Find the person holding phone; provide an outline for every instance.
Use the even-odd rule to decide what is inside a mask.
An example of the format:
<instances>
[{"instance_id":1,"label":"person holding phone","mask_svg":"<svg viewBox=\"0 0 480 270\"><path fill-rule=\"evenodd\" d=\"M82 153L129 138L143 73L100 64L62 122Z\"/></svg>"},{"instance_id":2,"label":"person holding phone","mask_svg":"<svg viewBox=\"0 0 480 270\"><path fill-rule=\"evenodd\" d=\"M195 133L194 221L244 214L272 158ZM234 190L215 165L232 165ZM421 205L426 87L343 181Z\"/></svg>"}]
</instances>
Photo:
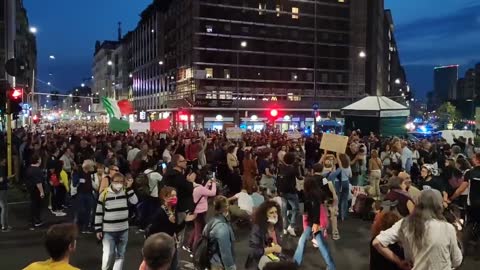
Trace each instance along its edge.
<instances>
[{"instance_id":1,"label":"person holding phone","mask_svg":"<svg viewBox=\"0 0 480 270\"><path fill-rule=\"evenodd\" d=\"M163 179L165 186L169 186L175 188L177 191L178 203L176 209L176 214L177 224L183 224L186 218L189 213L193 213L194 208L193 193L193 184L196 178L196 173L192 172L185 174L187 169L187 161L181 154L177 154L172 157L172 163L174 167L171 169L167 170ZM183 243L183 239L184 233L180 233L179 236L180 243Z\"/></svg>"}]
</instances>

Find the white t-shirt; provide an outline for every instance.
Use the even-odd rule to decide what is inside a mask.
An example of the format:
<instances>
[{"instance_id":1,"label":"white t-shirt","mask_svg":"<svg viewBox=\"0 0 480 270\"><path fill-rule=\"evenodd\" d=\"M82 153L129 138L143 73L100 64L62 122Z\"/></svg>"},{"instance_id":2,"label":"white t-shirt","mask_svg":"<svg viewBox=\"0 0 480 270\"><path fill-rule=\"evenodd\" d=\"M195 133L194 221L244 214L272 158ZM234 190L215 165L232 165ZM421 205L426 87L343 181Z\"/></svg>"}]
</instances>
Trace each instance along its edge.
<instances>
[{"instance_id":1,"label":"white t-shirt","mask_svg":"<svg viewBox=\"0 0 480 270\"><path fill-rule=\"evenodd\" d=\"M247 212L248 214L252 214L254 205L252 197L247 193L245 192L241 192L239 193L238 193L233 197L237 198L238 207L243 210Z\"/></svg>"},{"instance_id":2,"label":"white t-shirt","mask_svg":"<svg viewBox=\"0 0 480 270\"><path fill-rule=\"evenodd\" d=\"M166 148L162 154L162 158L165 163L170 163L170 162L172 158L172 157L169 150L167 149Z\"/></svg>"},{"instance_id":3,"label":"white t-shirt","mask_svg":"<svg viewBox=\"0 0 480 270\"><path fill-rule=\"evenodd\" d=\"M404 247L405 256L408 261L412 261L414 265L412 270L450 270L457 267L461 264L463 257L457 242L457 238L455 228L450 224L444 221L434 220L430 220L425 223L426 227L424 237L423 247L419 249L415 246L414 241L413 232L408 232L406 228L402 228L402 220L400 220L389 229L380 233L376 238L381 244L385 247L398 242Z\"/></svg>"}]
</instances>

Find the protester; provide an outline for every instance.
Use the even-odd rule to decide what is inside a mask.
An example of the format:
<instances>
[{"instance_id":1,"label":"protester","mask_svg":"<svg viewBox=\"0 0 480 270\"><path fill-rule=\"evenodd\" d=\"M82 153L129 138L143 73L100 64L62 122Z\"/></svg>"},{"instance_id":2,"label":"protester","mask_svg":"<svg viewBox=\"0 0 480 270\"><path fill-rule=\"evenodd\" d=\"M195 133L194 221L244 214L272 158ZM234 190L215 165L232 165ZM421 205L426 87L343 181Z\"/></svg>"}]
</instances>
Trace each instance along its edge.
<instances>
[{"instance_id":1,"label":"protester","mask_svg":"<svg viewBox=\"0 0 480 270\"><path fill-rule=\"evenodd\" d=\"M289 205L291 209L291 216L288 220L287 210L287 206L283 210L282 215L284 219L283 224L284 224L283 233L296 237L295 228L297 220L299 213L299 200L296 187L296 179L301 177L300 173L298 169L294 167L295 156L291 151L284 156L284 164L280 165L278 174L277 179L277 183L278 191L283 200L284 205Z\"/></svg>"},{"instance_id":2,"label":"protester","mask_svg":"<svg viewBox=\"0 0 480 270\"><path fill-rule=\"evenodd\" d=\"M327 209L323 206L328 197L324 192L320 183L313 177L307 177L305 181L305 200L304 204L305 214L303 219L304 221L304 230L298 242L294 257L294 261L300 266L302 264L305 245L307 240L312 234L316 241L320 253L324 260L328 270L335 270L335 264L329 250L324 238L327 227L328 219Z\"/></svg>"},{"instance_id":3,"label":"protester","mask_svg":"<svg viewBox=\"0 0 480 270\"><path fill-rule=\"evenodd\" d=\"M280 260L278 257L282 255L282 231L283 227L282 225L281 208L273 201L265 201L256 211L250 236L249 245L250 251L245 266L248 269L258 269L262 270L268 262Z\"/></svg>"},{"instance_id":4,"label":"protester","mask_svg":"<svg viewBox=\"0 0 480 270\"><path fill-rule=\"evenodd\" d=\"M78 234L78 228L73 224L58 224L50 227L46 233L45 242L45 247L50 257L51 258L45 261L32 263L23 270L79 270L79 268L74 267L69 264L70 258L76 249L76 246Z\"/></svg>"},{"instance_id":5,"label":"protester","mask_svg":"<svg viewBox=\"0 0 480 270\"><path fill-rule=\"evenodd\" d=\"M227 218L229 214L229 207L227 198L223 196L217 196L214 201L214 207L215 215L207 224L203 233L206 234L210 242L216 244L209 245L211 257L210 258L211 270L237 270L234 249L235 235L231 226L229 223Z\"/></svg>"},{"instance_id":6,"label":"protester","mask_svg":"<svg viewBox=\"0 0 480 270\"><path fill-rule=\"evenodd\" d=\"M7 232L11 230L11 226L10 228L9 223L8 216L9 218L8 211L9 211L7 195L8 185L8 178L6 164L6 160L5 156L1 158L0 159L0 212L1 210L0 219L0 223L2 232Z\"/></svg>"},{"instance_id":7,"label":"protester","mask_svg":"<svg viewBox=\"0 0 480 270\"><path fill-rule=\"evenodd\" d=\"M194 252L194 247L196 247L197 243L200 238L206 223L207 218L208 204L208 198L216 195L217 191L217 187L215 179L209 179L205 185L205 186L194 182L193 199L195 203L194 216L194 229L190 236L187 247L189 251Z\"/></svg>"},{"instance_id":8,"label":"protester","mask_svg":"<svg viewBox=\"0 0 480 270\"><path fill-rule=\"evenodd\" d=\"M112 266L116 269L122 269L124 261L124 256L128 240L128 231L129 227L128 220L128 206L127 201L132 204L136 204L138 200L135 194L131 188L134 181L129 181L125 182L125 178L122 174L118 173L113 176L111 185L100 194L96 209L95 222L95 229L98 240L102 240L103 247L102 270L109 270Z\"/></svg>"},{"instance_id":9,"label":"protester","mask_svg":"<svg viewBox=\"0 0 480 270\"><path fill-rule=\"evenodd\" d=\"M456 268L462 263L462 254L458 244L455 228L444 219L443 212L443 199L441 193L437 190L431 189L422 191L419 201L412 215L397 222L390 229L381 232L375 239L372 244L382 256L396 264L401 269L418 269L449 270ZM405 259L402 259L388 248L391 244L400 243L405 252Z\"/></svg>"},{"instance_id":10,"label":"protester","mask_svg":"<svg viewBox=\"0 0 480 270\"><path fill-rule=\"evenodd\" d=\"M30 158L31 164L26 173L26 181L27 187L29 191L30 196L31 214L32 228L37 228L43 225L43 221L41 219L41 214L44 197L45 199L44 186L43 188L44 178L43 180L44 175L40 167L42 162L41 158L37 155L34 155Z\"/></svg>"},{"instance_id":11,"label":"protester","mask_svg":"<svg viewBox=\"0 0 480 270\"><path fill-rule=\"evenodd\" d=\"M93 192L93 187L92 180L95 169L94 168L95 163L91 160L87 160L89 159L83 161L81 169L76 173L74 173L73 181L73 185L77 187L76 203L76 209L78 217L77 223L79 227L81 233L91 233L90 222L91 216L93 215L95 204L95 200Z\"/></svg>"},{"instance_id":12,"label":"protester","mask_svg":"<svg viewBox=\"0 0 480 270\"><path fill-rule=\"evenodd\" d=\"M399 213L403 218L409 215L414 211L415 205L412 199L406 190L407 186L404 179L400 177L392 177L389 181L389 189L390 189L389 193L385 196L384 200L387 200L393 202L397 202L397 209Z\"/></svg>"},{"instance_id":13,"label":"protester","mask_svg":"<svg viewBox=\"0 0 480 270\"><path fill-rule=\"evenodd\" d=\"M371 157L369 161L369 169L370 173L369 178L369 182L372 189L372 195L374 198L379 199L381 193L380 192L380 182L382 171L382 163L379 157L378 158L378 153L375 149L371 151Z\"/></svg>"},{"instance_id":14,"label":"protester","mask_svg":"<svg viewBox=\"0 0 480 270\"><path fill-rule=\"evenodd\" d=\"M171 267L172 261L176 252L176 247L174 238L169 235L165 233L157 233L148 237L144 243L142 250L143 257L143 261L139 269L140 270L164 270L175 269Z\"/></svg>"},{"instance_id":15,"label":"protester","mask_svg":"<svg viewBox=\"0 0 480 270\"><path fill-rule=\"evenodd\" d=\"M378 235L379 235L381 231L384 231L390 228L397 222L402 218L396 212L392 211L388 211L384 212L381 212L376 215L374 222L372 226L372 239L371 244ZM370 270L376 270L380 269L385 270L401 270L401 268L394 263L395 262L390 261L383 256L371 245L370 248ZM402 260L404 259L403 248L397 243L395 243L388 246L388 247L396 256Z\"/></svg>"}]
</instances>

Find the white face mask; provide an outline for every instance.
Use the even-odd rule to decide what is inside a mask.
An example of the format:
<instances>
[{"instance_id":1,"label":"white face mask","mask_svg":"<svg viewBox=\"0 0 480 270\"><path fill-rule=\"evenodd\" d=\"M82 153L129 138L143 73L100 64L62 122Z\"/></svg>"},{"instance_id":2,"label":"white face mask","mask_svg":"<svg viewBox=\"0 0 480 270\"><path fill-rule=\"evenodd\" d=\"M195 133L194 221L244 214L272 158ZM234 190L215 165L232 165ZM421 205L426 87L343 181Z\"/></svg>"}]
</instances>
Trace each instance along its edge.
<instances>
[{"instance_id":1,"label":"white face mask","mask_svg":"<svg viewBox=\"0 0 480 270\"><path fill-rule=\"evenodd\" d=\"M113 190L116 191L120 191L123 187L125 185L118 183L114 183L111 185Z\"/></svg>"},{"instance_id":2,"label":"white face mask","mask_svg":"<svg viewBox=\"0 0 480 270\"><path fill-rule=\"evenodd\" d=\"M271 224L275 225L278 221L278 217L270 217L269 219L268 217L268 222Z\"/></svg>"}]
</instances>

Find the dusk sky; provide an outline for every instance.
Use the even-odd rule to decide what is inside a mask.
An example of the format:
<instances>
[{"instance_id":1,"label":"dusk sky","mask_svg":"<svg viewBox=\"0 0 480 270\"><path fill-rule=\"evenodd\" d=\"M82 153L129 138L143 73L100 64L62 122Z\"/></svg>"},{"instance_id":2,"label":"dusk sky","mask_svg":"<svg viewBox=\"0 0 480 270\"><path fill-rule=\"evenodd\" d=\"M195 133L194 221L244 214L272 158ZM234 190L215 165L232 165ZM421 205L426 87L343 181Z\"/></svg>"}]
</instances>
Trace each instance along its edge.
<instances>
[{"instance_id":1,"label":"dusk sky","mask_svg":"<svg viewBox=\"0 0 480 270\"><path fill-rule=\"evenodd\" d=\"M117 39L117 22L121 21L124 34L134 28L139 20L139 14L153 0L88 0L76 1L54 0L23 0L28 13L30 24L38 28L37 40L38 52L38 76L41 81L51 81L53 85L61 91L65 91L79 85L83 79L91 76L95 40ZM392 9L396 30L396 36L402 63L407 71L407 77L417 97L424 97L426 92L433 89L433 67L438 65L461 64L460 77L470 67L480 61L480 2L472 0L385 0L385 8ZM39 82L40 91L47 91L46 86ZM49 55L54 55L56 60L49 60Z\"/></svg>"}]
</instances>

